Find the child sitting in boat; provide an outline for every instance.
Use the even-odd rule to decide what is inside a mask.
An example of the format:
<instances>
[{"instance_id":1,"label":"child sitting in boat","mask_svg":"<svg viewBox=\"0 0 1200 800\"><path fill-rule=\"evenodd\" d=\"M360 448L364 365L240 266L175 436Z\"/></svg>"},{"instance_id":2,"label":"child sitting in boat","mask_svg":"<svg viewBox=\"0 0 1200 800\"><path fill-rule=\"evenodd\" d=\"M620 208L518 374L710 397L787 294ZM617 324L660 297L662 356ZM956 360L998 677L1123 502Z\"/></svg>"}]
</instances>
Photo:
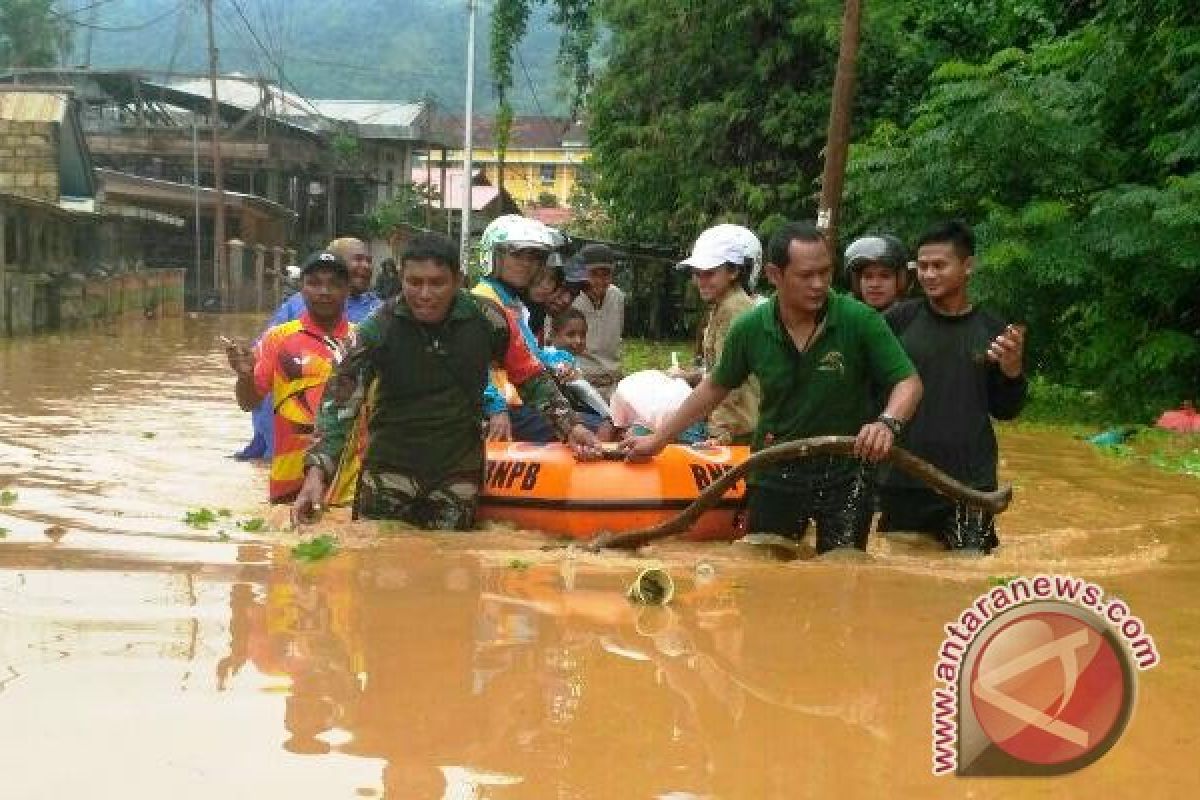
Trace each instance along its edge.
<instances>
[{"instance_id":1,"label":"child sitting in boat","mask_svg":"<svg viewBox=\"0 0 1200 800\"><path fill-rule=\"evenodd\" d=\"M572 307L564 310L553 318L549 338L549 345L541 349L542 362L555 376L575 410L579 413L583 424L594 431L598 440L604 442L618 441L618 435L612 423L611 412L601 396L583 377L576 360L579 355L586 352L587 320L583 313Z\"/></svg>"}]
</instances>

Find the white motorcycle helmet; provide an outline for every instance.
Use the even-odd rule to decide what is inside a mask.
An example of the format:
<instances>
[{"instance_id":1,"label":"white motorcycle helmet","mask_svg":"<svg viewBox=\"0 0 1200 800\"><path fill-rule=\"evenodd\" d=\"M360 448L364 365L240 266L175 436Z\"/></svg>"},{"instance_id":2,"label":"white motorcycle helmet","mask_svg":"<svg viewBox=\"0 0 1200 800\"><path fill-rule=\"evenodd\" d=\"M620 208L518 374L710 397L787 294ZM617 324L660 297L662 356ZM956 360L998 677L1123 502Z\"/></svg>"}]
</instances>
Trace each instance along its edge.
<instances>
[{"instance_id":1,"label":"white motorcycle helmet","mask_svg":"<svg viewBox=\"0 0 1200 800\"><path fill-rule=\"evenodd\" d=\"M491 275L497 263L495 256L497 250L502 248L515 249L536 248L550 252L559 245L561 234L537 220L513 214L496 217L483 231L479 244L479 263L481 275Z\"/></svg>"}]
</instances>

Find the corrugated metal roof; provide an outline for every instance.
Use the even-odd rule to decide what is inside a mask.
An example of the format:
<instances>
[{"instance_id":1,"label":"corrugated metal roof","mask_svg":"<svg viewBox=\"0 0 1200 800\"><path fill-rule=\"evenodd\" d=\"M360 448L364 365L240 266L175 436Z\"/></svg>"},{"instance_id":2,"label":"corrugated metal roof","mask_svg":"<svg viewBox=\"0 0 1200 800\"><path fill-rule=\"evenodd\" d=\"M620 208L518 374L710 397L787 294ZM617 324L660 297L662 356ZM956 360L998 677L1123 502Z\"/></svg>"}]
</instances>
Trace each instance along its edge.
<instances>
[{"instance_id":1,"label":"corrugated metal roof","mask_svg":"<svg viewBox=\"0 0 1200 800\"><path fill-rule=\"evenodd\" d=\"M0 119L8 121L37 122L62 122L68 106L68 98L66 94L18 90L0 89Z\"/></svg>"},{"instance_id":2,"label":"corrugated metal roof","mask_svg":"<svg viewBox=\"0 0 1200 800\"><path fill-rule=\"evenodd\" d=\"M220 102L248 112L259 106L265 90L274 113L283 117L291 124L310 130L329 130L335 128L329 121L353 123L361 136L369 138L420 139L420 132L414 128L425 108L421 103L400 104L374 101L348 100L309 100L297 94L283 90L278 85L235 74L217 79L217 94ZM210 84L207 79L172 82L170 89L200 97L210 96Z\"/></svg>"},{"instance_id":3,"label":"corrugated metal roof","mask_svg":"<svg viewBox=\"0 0 1200 800\"><path fill-rule=\"evenodd\" d=\"M262 99L264 88L274 104L276 111L286 116L308 116L315 115L316 111L312 104L298 95L281 89L278 85L268 82L261 83L253 78L234 75L217 78L217 95L220 102L248 111L257 107ZM170 87L180 91L202 97L211 97L211 85L208 79L171 82Z\"/></svg>"},{"instance_id":4,"label":"corrugated metal roof","mask_svg":"<svg viewBox=\"0 0 1200 800\"><path fill-rule=\"evenodd\" d=\"M130 194L136 195L139 188L143 187L159 189L172 196L174 200L183 204L193 204L197 195L209 202L216 194L215 189L203 186L197 187L187 184L146 177L107 168L97 168L95 172L107 191L117 195ZM223 190L224 198L254 206L280 217L295 217L298 213L282 205L257 195L227 190Z\"/></svg>"},{"instance_id":5,"label":"corrugated metal roof","mask_svg":"<svg viewBox=\"0 0 1200 800\"><path fill-rule=\"evenodd\" d=\"M426 107L421 103L400 104L376 101L350 100L314 100L313 104L323 117L353 124L359 135L367 139L414 140L422 139L424 135L420 121Z\"/></svg>"},{"instance_id":6,"label":"corrugated metal roof","mask_svg":"<svg viewBox=\"0 0 1200 800\"><path fill-rule=\"evenodd\" d=\"M400 104L374 101L346 100L314 100L313 104L322 115L336 119L368 126L390 126L405 127L412 126L418 119L424 107L421 103Z\"/></svg>"}]
</instances>

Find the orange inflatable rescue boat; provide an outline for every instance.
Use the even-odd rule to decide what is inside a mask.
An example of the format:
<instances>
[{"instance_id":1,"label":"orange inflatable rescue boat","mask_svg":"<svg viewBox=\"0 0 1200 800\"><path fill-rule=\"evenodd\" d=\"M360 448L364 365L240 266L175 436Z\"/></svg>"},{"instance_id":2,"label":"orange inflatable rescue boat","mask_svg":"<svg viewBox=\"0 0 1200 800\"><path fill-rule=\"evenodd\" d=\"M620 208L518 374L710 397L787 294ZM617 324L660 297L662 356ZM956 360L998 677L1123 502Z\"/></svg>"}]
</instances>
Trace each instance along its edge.
<instances>
[{"instance_id":1,"label":"orange inflatable rescue boat","mask_svg":"<svg viewBox=\"0 0 1200 800\"><path fill-rule=\"evenodd\" d=\"M486 468L477 516L480 522L497 521L558 536L588 539L602 532L621 533L658 524L686 509L713 481L750 457L749 446L697 447L671 444L649 462L629 464L614 450L601 461L578 462L566 445L507 442L487 442ZM741 508L745 490L744 481L738 481L714 507L702 515L683 538L690 540L731 540L741 536ZM326 499L331 506L352 505L366 436L365 423L367 415L360 413Z\"/></svg>"},{"instance_id":2,"label":"orange inflatable rescue boat","mask_svg":"<svg viewBox=\"0 0 1200 800\"><path fill-rule=\"evenodd\" d=\"M617 533L654 525L669 519L691 504L707 486L750 456L748 446L695 447L671 444L649 462L633 464L614 458L591 462L577 462L566 445L505 442L489 442L483 489L477 516L478 520L507 522L521 528L585 540L603 531ZM745 485L739 480L718 504L699 519L684 538L691 540L733 539L741 535L741 508Z\"/></svg>"}]
</instances>

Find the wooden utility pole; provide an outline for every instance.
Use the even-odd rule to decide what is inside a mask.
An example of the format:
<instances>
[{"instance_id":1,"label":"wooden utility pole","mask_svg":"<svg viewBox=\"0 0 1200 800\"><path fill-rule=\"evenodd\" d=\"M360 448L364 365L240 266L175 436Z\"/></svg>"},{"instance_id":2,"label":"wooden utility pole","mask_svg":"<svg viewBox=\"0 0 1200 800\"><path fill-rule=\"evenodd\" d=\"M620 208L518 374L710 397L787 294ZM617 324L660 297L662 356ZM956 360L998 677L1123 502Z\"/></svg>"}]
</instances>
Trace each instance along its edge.
<instances>
[{"instance_id":1,"label":"wooden utility pole","mask_svg":"<svg viewBox=\"0 0 1200 800\"><path fill-rule=\"evenodd\" d=\"M213 264L214 274L214 287L217 291L222 308L233 301L228 295L231 284L230 276L226 267L225 240L225 200L223 188L223 166L220 145L220 112L217 83L218 53L215 43L213 20L213 0L205 0L209 57L209 73L211 93L211 118L213 177L215 195L213 240L214 254Z\"/></svg>"},{"instance_id":2,"label":"wooden utility pole","mask_svg":"<svg viewBox=\"0 0 1200 800\"><path fill-rule=\"evenodd\" d=\"M817 220L817 226L826 233L832 245L836 250L840 208L843 191L855 86L856 60L859 40L861 16L861 0L845 0L841 37L825 149L825 162Z\"/></svg>"}]
</instances>

